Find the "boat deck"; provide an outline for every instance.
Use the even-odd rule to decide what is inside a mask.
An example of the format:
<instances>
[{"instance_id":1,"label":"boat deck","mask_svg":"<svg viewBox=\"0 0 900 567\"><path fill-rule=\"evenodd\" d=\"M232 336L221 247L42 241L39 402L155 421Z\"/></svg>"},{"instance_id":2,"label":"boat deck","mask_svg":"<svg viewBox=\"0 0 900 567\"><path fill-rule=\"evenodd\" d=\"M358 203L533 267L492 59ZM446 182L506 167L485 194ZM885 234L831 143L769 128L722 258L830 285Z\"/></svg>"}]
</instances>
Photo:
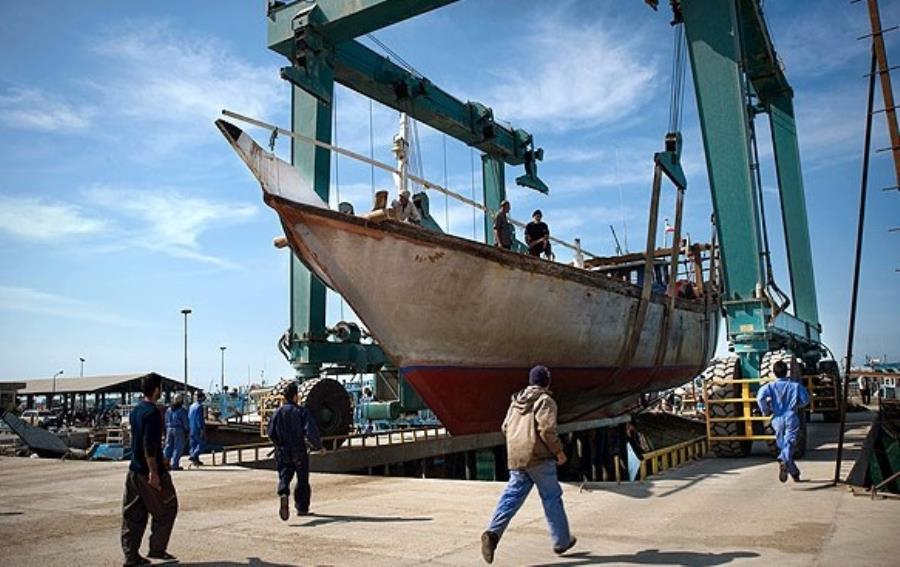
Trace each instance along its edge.
<instances>
[{"instance_id":1,"label":"boat deck","mask_svg":"<svg viewBox=\"0 0 900 567\"><path fill-rule=\"evenodd\" d=\"M896 534L900 528L900 501L855 497L845 488L827 487L833 473L836 424L813 423L810 431L813 449L800 465L807 480L799 484L777 482L775 464L762 455L740 460L706 458L667 472L656 480L635 484L595 483L582 492L577 485L565 485L565 502L578 544L565 558L551 552L538 497L533 494L512 524L499 549L495 565L719 565L723 564L834 565L885 565L894 563ZM181 509L170 548L187 566L368 565L480 565L478 538L503 487L499 483L313 474L313 516L279 521L273 472L235 467L209 467L175 474ZM120 499L126 464L0 458L0 565L69 566L75 558L84 565L119 565ZM848 458L854 459L872 416L852 413Z\"/></svg>"}]
</instances>

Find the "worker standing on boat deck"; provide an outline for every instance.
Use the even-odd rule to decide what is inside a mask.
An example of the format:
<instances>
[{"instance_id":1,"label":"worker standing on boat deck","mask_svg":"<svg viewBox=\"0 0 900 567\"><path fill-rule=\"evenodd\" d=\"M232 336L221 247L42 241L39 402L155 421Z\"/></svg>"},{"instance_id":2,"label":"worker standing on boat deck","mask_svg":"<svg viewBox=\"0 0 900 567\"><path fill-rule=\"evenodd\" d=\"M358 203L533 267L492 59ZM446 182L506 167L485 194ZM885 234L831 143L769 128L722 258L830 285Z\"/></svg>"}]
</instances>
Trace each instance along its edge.
<instances>
[{"instance_id":1,"label":"worker standing on boat deck","mask_svg":"<svg viewBox=\"0 0 900 567\"><path fill-rule=\"evenodd\" d=\"M161 392L161 375L151 374L144 377L141 382L143 400L130 412L129 419L131 431L131 460L126 478L122 512L121 543L125 558L124 566L146 565L151 562L139 554L139 550L148 519L148 515L152 517L148 557L174 562L175 558L166 551L178 510L177 495L165 462L162 449L163 419L157 405Z\"/></svg>"},{"instance_id":2,"label":"worker standing on boat deck","mask_svg":"<svg viewBox=\"0 0 900 567\"><path fill-rule=\"evenodd\" d=\"M562 500L562 490L557 478L557 465L563 465L567 459L557 432L557 406L550 394L550 371L544 366L535 366L529 372L529 387L513 395L502 429L506 442L508 456L509 480L499 500L488 528L481 536L481 548L484 561L492 563L495 550L506 528L526 499L533 486L537 486L553 542L553 551L560 555L575 545L577 539L571 536Z\"/></svg>"},{"instance_id":3,"label":"worker standing on boat deck","mask_svg":"<svg viewBox=\"0 0 900 567\"><path fill-rule=\"evenodd\" d=\"M196 466L201 466L200 455L203 449L205 438L205 420L203 402L206 398L205 394L200 390L195 396L195 400L192 404L189 411L190 443L190 462Z\"/></svg>"},{"instance_id":4,"label":"worker standing on boat deck","mask_svg":"<svg viewBox=\"0 0 900 567\"><path fill-rule=\"evenodd\" d=\"M289 517L288 503L290 494L290 484L296 474L297 480L294 494L295 512L301 516L308 515L311 497L311 488L309 482L309 457L307 442L316 450L323 450L317 426L313 417L306 408L298 404L298 382L292 382L287 385L284 394L285 402L275 413L269 422L267 434L275 446L275 459L279 477L277 491L280 501L279 517L286 522Z\"/></svg>"},{"instance_id":5,"label":"worker standing on boat deck","mask_svg":"<svg viewBox=\"0 0 900 567\"><path fill-rule=\"evenodd\" d=\"M187 410L183 406L183 396L177 393L172 404L165 413L166 441L164 452L164 456L169 463L171 470L181 470L180 461L184 451L186 437L189 431L188 414Z\"/></svg>"},{"instance_id":6,"label":"worker standing on boat deck","mask_svg":"<svg viewBox=\"0 0 900 567\"><path fill-rule=\"evenodd\" d=\"M777 379L764 385L757 393L757 403L763 415L772 415L771 424L775 432L777 445L780 451L778 458L779 464L779 481L786 482L789 473L795 482L800 481L800 472L793 460L793 453L801 424L800 412L810 401L808 390L800 383L787 375L787 365L782 361L777 361L773 366L773 371Z\"/></svg>"},{"instance_id":7,"label":"worker standing on boat deck","mask_svg":"<svg viewBox=\"0 0 900 567\"><path fill-rule=\"evenodd\" d=\"M404 189L399 192L399 197L391 203L391 207L392 215L395 219L413 224L421 224L422 219L418 210L410 196L409 190Z\"/></svg>"},{"instance_id":8,"label":"worker standing on boat deck","mask_svg":"<svg viewBox=\"0 0 900 567\"><path fill-rule=\"evenodd\" d=\"M510 205L509 200L503 200L500 204L500 209L495 217L493 226L495 246L510 250L514 239L514 228L509 219Z\"/></svg>"},{"instance_id":9,"label":"worker standing on boat deck","mask_svg":"<svg viewBox=\"0 0 900 567\"><path fill-rule=\"evenodd\" d=\"M548 260L553 258L550 241L550 233L548 225L542 221L542 210L534 210L532 217L532 221L527 224L525 230L525 241L529 248L529 254L535 257L539 257L543 254Z\"/></svg>"}]
</instances>

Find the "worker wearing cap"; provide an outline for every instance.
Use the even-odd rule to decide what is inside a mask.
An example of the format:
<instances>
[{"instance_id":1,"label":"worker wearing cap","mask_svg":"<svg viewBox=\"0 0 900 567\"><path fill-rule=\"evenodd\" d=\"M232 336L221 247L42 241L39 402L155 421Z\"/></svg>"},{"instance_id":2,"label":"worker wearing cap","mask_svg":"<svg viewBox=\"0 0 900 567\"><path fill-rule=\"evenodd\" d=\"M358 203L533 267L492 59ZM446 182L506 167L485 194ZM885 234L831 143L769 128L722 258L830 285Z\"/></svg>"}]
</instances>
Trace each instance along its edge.
<instances>
[{"instance_id":1,"label":"worker wearing cap","mask_svg":"<svg viewBox=\"0 0 900 567\"><path fill-rule=\"evenodd\" d=\"M196 466L201 466L200 455L202 451L205 438L205 420L203 402L206 398L204 392L197 392L195 400L190 407L188 418L190 430L190 462Z\"/></svg>"},{"instance_id":2,"label":"worker wearing cap","mask_svg":"<svg viewBox=\"0 0 900 567\"><path fill-rule=\"evenodd\" d=\"M779 449L779 481L786 482L789 473L795 482L800 481L800 472L793 459L793 454L801 424L799 413L810 401L808 390L799 381L787 376L787 365L782 361L776 361L772 368L777 381L767 383L758 390L757 403L763 415L772 415L771 425L775 432L776 442Z\"/></svg>"},{"instance_id":3,"label":"worker wearing cap","mask_svg":"<svg viewBox=\"0 0 900 567\"><path fill-rule=\"evenodd\" d=\"M533 212L532 221L527 224L525 230L525 241L529 248L529 254L535 257L539 257L543 254L547 259L552 258L552 253L550 241L550 233L548 225L542 221L542 211L538 209Z\"/></svg>"},{"instance_id":4,"label":"worker wearing cap","mask_svg":"<svg viewBox=\"0 0 900 567\"><path fill-rule=\"evenodd\" d=\"M277 490L280 502L279 516L284 522L289 519L288 505L290 494L290 484L296 474L297 480L294 495L295 510L298 516L308 515L311 497L311 488L309 482L309 456L307 444L317 451L323 449L315 419L307 409L299 404L298 382L292 381L286 387L284 393L284 404L275 412L268 425L267 434L275 447L275 459L279 478Z\"/></svg>"},{"instance_id":5,"label":"worker wearing cap","mask_svg":"<svg viewBox=\"0 0 900 567\"><path fill-rule=\"evenodd\" d=\"M421 224L422 218L417 208L411 198L409 190L404 189L399 192L398 199L393 200L390 207L392 215L391 216L397 220L414 224Z\"/></svg>"},{"instance_id":6,"label":"worker wearing cap","mask_svg":"<svg viewBox=\"0 0 900 567\"><path fill-rule=\"evenodd\" d=\"M180 459L183 455L185 444L185 439L189 432L188 414L187 410L183 407L183 395L177 394L174 398L173 402L167 410L165 415L166 437L166 442L164 451L164 455L170 465L170 470L181 470L180 463Z\"/></svg>"},{"instance_id":7,"label":"worker wearing cap","mask_svg":"<svg viewBox=\"0 0 900 567\"><path fill-rule=\"evenodd\" d=\"M493 229L494 231L494 240L495 246L510 250L512 246L514 238L514 228L509 219L509 214L511 206L508 200L503 200L500 204L500 209L494 219Z\"/></svg>"},{"instance_id":8,"label":"worker wearing cap","mask_svg":"<svg viewBox=\"0 0 900 567\"><path fill-rule=\"evenodd\" d=\"M549 390L551 376L546 366L534 366L529 373L529 386L512 396L511 403L502 426L502 431L506 439L509 473L509 480L500 498L488 528L481 536L481 548L484 561L492 563L495 550L505 530L528 496L533 486L537 485L553 543L553 551L560 555L575 545L577 539L571 536L562 498L562 491L557 476L557 465L563 465L567 459L563 446L557 434L557 406Z\"/></svg>"}]
</instances>

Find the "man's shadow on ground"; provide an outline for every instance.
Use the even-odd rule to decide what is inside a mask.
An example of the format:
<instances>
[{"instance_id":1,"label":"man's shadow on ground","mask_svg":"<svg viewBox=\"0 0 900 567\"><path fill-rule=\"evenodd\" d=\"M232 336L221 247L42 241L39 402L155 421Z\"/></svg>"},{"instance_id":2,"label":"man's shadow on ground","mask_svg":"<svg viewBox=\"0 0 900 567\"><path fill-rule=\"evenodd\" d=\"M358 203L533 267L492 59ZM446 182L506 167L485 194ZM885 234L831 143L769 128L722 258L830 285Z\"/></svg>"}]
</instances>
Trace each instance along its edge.
<instances>
[{"instance_id":1,"label":"man's shadow on ground","mask_svg":"<svg viewBox=\"0 0 900 567\"><path fill-rule=\"evenodd\" d=\"M296 564L278 563L272 563L253 557L248 557L246 563L235 561L221 561L199 562L178 562L177 565L192 567L296 567Z\"/></svg>"},{"instance_id":2,"label":"man's shadow on ground","mask_svg":"<svg viewBox=\"0 0 900 567\"><path fill-rule=\"evenodd\" d=\"M431 522L433 518L427 517L378 516L344 515L311 513L305 518L312 518L302 523L291 524L291 527L316 527L329 524L340 523L394 523L417 522Z\"/></svg>"},{"instance_id":3,"label":"man's shadow on ground","mask_svg":"<svg viewBox=\"0 0 900 567\"><path fill-rule=\"evenodd\" d=\"M658 565L684 565L702 567L707 567L725 564L737 559L754 558L759 556L757 552L743 551L737 551L718 553L703 553L687 551L661 551L657 549L646 549L633 554L605 555L595 555L588 551L571 553L560 557L564 561L538 565L534 567L547 567L595 565L600 564L635 564Z\"/></svg>"}]
</instances>

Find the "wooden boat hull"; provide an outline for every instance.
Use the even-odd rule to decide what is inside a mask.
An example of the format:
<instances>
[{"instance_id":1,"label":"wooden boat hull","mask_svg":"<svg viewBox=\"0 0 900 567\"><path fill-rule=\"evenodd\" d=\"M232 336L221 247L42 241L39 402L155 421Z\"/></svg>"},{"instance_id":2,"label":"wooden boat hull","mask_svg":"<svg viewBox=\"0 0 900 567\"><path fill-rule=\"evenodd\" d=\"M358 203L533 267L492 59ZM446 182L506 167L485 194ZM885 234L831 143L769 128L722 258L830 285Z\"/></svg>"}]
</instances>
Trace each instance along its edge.
<instances>
[{"instance_id":1,"label":"wooden boat hull","mask_svg":"<svg viewBox=\"0 0 900 567\"><path fill-rule=\"evenodd\" d=\"M391 360L453 435L497 430L504 416L512 394L527 385L528 370L537 363L551 368L552 389L559 406L561 423L626 412L643 392L656 391L684 383L701 372L715 347L719 319L710 302L677 300L665 325L666 303L664 296L652 296L633 355L627 345L640 303L640 288L598 273L546 261L391 220L377 222L316 206L313 199L292 197L292 189L271 190L272 180L255 171L264 189L265 200L278 213L293 252L328 285L344 297Z\"/></svg>"}]
</instances>

